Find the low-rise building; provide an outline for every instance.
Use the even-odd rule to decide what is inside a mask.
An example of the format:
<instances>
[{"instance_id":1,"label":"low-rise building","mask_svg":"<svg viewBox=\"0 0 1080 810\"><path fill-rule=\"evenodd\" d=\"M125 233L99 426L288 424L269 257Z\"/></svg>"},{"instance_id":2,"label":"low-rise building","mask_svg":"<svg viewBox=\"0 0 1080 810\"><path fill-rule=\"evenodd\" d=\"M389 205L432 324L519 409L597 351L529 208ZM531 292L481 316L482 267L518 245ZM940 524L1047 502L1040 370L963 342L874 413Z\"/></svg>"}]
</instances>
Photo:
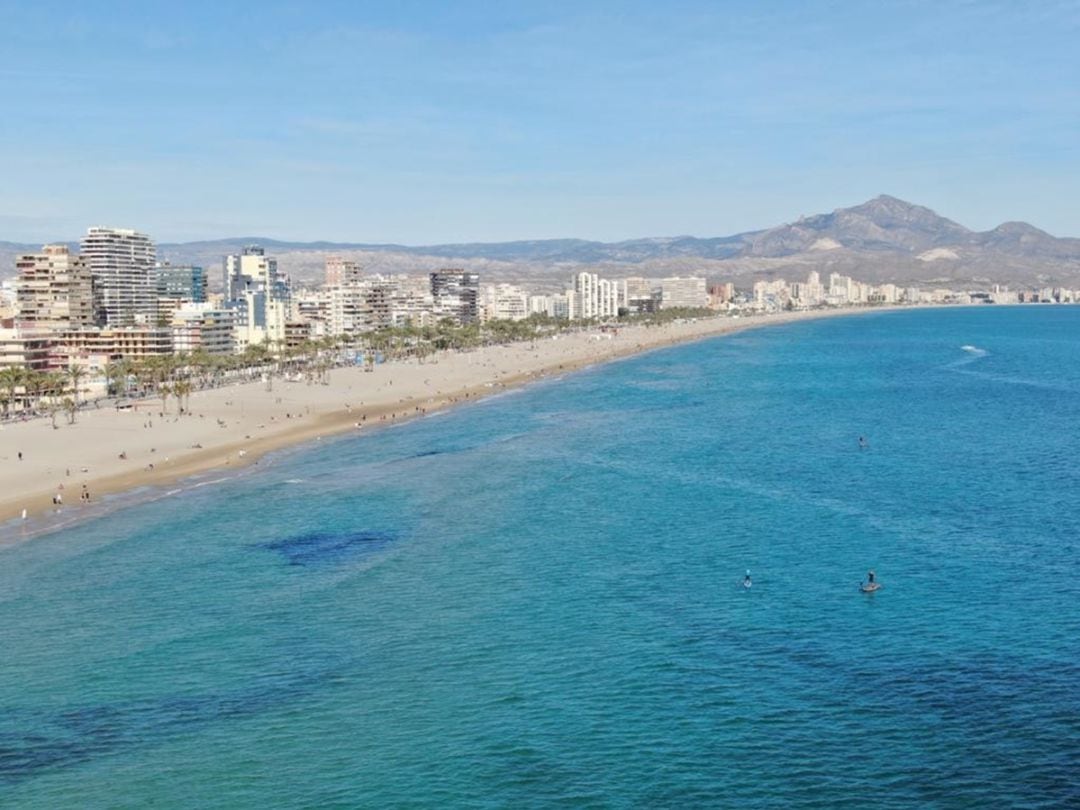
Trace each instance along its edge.
<instances>
[{"instance_id":1,"label":"low-rise building","mask_svg":"<svg viewBox=\"0 0 1080 810\"><path fill-rule=\"evenodd\" d=\"M52 337L50 333L31 331L15 328L0 328L0 367L15 367L35 371L47 371L50 367L50 351L52 347Z\"/></svg>"},{"instance_id":2,"label":"low-rise building","mask_svg":"<svg viewBox=\"0 0 1080 810\"><path fill-rule=\"evenodd\" d=\"M122 327L112 328L104 327L99 329L65 330L55 333L54 341L56 349L67 354L104 355L112 361L123 359L139 360L173 354L173 336L171 327Z\"/></svg>"},{"instance_id":3,"label":"low-rise building","mask_svg":"<svg viewBox=\"0 0 1080 810\"><path fill-rule=\"evenodd\" d=\"M216 355L232 354L235 343L234 332L235 314L233 310L206 303L189 303L181 306L172 313L171 323L173 352L177 354L201 351Z\"/></svg>"}]
</instances>

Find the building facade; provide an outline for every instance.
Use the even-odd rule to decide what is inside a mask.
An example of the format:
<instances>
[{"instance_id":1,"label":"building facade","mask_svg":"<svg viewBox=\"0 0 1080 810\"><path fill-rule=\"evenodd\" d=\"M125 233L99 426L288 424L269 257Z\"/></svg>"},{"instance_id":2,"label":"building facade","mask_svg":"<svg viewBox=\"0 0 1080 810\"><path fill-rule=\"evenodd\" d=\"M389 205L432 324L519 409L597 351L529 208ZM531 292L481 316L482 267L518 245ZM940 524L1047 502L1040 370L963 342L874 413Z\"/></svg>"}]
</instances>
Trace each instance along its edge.
<instances>
[{"instance_id":1,"label":"building facade","mask_svg":"<svg viewBox=\"0 0 1080 810\"><path fill-rule=\"evenodd\" d=\"M617 317L623 301L622 293L624 286L623 282L601 279L596 273L580 272L573 278L573 289L568 291L567 296L570 303L570 318L586 320L601 318Z\"/></svg>"},{"instance_id":2,"label":"building facade","mask_svg":"<svg viewBox=\"0 0 1080 810\"><path fill-rule=\"evenodd\" d=\"M478 273L455 269L447 269L430 273L430 288L434 306L434 314L437 319L450 318L462 325L475 322L479 316L479 277Z\"/></svg>"},{"instance_id":3,"label":"building facade","mask_svg":"<svg viewBox=\"0 0 1080 810\"><path fill-rule=\"evenodd\" d=\"M50 329L88 328L95 324L93 279L89 269L80 256L71 253L66 245L45 245L40 253L19 256L16 261L17 274L16 291L19 325L31 328Z\"/></svg>"},{"instance_id":4,"label":"building facade","mask_svg":"<svg viewBox=\"0 0 1080 810\"><path fill-rule=\"evenodd\" d=\"M283 347L285 339L285 327L290 315L290 286L288 278L279 272L276 260L267 256L260 246L247 246L241 253L227 256L224 263L225 306L235 311L234 333L234 348L239 354L249 347L267 343Z\"/></svg>"},{"instance_id":5,"label":"building facade","mask_svg":"<svg viewBox=\"0 0 1080 810\"><path fill-rule=\"evenodd\" d=\"M96 320L101 326L120 327L153 323L156 318L156 297L152 275L156 257L155 245L149 237L133 230L91 227L81 242L81 256L93 276Z\"/></svg>"},{"instance_id":6,"label":"building facade","mask_svg":"<svg viewBox=\"0 0 1080 810\"><path fill-rule=\"evenodd\" d=\"M480 308L482 320L524 320L530 313L529 296L525 291L515 285L507 284L489 284L482 287Z\"/></svg>"},{"instance_id":7,"label":"building facade","mask_svg":"<svg viewBox=\"0 0 1080 810\"><path fill-rule=\"evenodd\" d=\"M660 280L660 304L662 309L681 308L696 309L708 307L709 301L705 277L668 277Z\"/></svg>"},{"instance_id":8,"label":"building facade","mask_svg":"<svg viewBox=\"0 0 1080 810\"><path fill-rule=\"evenodd\" d=\"M153 273L156 297L162 298L200 303L206 302L208 281L204 268L196 266L175 266L166 263L155 266Z\"/></svg>"},{"instance_id":9,"label":"building facade","mask_svg":"<svg viewBox=\"0 0 1080 810\"><path fill-rule=\"evenodd\" d=\"M171 322L173 349L176 354L200 351L215 355L232 354L234 346L233 331L236 311L204 302L201 303L186 303L172 313Z\"/></svg>"},{"instance_id":10,"label":"building facade","mask_svg":"<svg viewBox=\"0 0 1080 810\"><path fill-rule=\"evenodd\" d=\"M358 284L364 279L360 264L355 261L345 259L340 256L332 255L325 258L325 283L327 287L340 286L350 286Z\"/></svg>"}]
</instances>

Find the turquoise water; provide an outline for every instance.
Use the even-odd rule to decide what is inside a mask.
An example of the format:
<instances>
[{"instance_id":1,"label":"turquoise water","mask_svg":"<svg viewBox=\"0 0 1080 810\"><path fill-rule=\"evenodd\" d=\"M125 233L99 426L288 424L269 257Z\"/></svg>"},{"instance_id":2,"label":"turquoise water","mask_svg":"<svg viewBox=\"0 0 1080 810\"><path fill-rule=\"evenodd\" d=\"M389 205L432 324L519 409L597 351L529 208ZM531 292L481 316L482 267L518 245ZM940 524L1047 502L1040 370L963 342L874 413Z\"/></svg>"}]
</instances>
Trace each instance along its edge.
<instances>
[{"instance_id":1,"label":"turquoise water","mask_svg":"<svg viewBox=\"0 0 1080 810\"><path fill-rule=\"evenodd\" d=\"M1080 309L1028 307L885 313L776 327L645 355L371 435L311 446L247 477L131 508L0 551L0 804L13 807L667 807L738 806L1055 807L1080 804L1080 589L1074 576L1080 561ZM856 588L871 566L885 587L868 596Z\"/></svg>"}]
</instances>

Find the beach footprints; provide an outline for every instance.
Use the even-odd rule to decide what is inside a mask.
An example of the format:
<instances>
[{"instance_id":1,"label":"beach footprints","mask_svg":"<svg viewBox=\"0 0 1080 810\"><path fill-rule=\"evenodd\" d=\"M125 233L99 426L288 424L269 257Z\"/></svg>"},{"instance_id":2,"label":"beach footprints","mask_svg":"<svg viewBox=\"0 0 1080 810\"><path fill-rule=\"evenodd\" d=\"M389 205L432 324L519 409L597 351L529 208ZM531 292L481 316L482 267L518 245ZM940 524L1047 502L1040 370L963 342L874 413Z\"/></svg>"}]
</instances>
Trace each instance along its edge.
<instances>
[{"instance_id":1,"label":"beach footprints","mask_svg":"<svg viewBox=\"0 0 1080 810\"><path fill-rule=\"evenodd\" d=\"M343 565L369 556L386 548L397 539L393 536L384 532L362 531L344 532L312 531L279 540L260 544L256 547L278 553L291 566L332 566Z\"/></svg>"}]
</instances>

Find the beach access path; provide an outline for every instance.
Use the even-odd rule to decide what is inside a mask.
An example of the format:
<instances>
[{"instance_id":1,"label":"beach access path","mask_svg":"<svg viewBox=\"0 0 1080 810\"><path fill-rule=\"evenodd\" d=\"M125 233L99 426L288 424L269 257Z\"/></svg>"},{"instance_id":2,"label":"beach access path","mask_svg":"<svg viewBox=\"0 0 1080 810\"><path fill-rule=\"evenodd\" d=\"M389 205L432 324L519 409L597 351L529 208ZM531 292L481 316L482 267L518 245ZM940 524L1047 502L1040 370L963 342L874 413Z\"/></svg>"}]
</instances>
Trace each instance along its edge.
<instances>
[{"instance_id":1,"label":"beach access path","mask_svg":"<svg viewBox=\"0 0 1080 810\"><path fill-rule=\"evenodd\" d=\"M361 366L332 369L328 385L273 379L269 391L265 382L246 383L192 393L185 415L179 415L173 398L164 412L160 398L144 399L130 409L118 410L113 407L81 410L74 425L59 414L55 430L48 418L0 426L0 523L62 509L65 514L92 506L103 495L149 486L159 487L202 472L234 469L256 462L270 451L349 431L363 432L475 399L535 380L660 347L760 326L881 309L836 309L737 317L721 316L655 326L621 326L616 333L593 329L461 352L442 352L425 360L389 361L367 372ZM0 540L14 532L15 522L0 525Z\"/></svg>"}]
</instances>

